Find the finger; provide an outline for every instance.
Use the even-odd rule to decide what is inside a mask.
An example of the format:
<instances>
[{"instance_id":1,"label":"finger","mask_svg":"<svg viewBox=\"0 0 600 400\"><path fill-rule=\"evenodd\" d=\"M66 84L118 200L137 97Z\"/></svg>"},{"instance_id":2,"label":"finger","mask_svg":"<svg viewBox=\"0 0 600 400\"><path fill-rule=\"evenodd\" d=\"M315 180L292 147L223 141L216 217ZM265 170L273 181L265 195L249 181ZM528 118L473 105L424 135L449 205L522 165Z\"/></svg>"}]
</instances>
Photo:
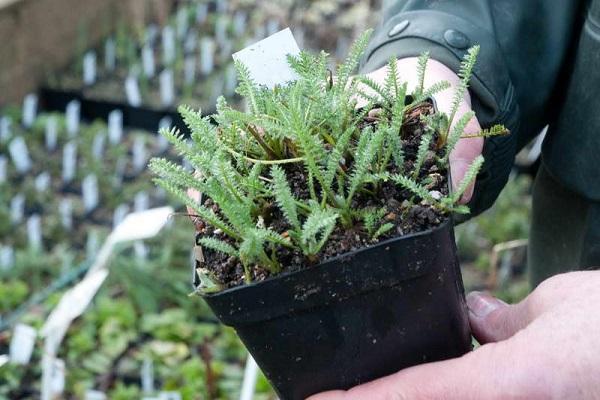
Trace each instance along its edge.
<instances>
[{"instance_id":1,"label":"finger","mask_svg":"<svg viewBox=\"0 0 600 400\"><path fill-rule=\"evenodd\" d=\"M347 391L334 391L312 396L308 400L412 400L435 400L439 399L452 400L476 400L498 398L501 386L499 380L504 378L507 374L497 373L503 362L496 362L496 357L493 350L485 346L460 358L417 366L403 370L397 373L354 388Z\"/></svg>"},{"instance_id":2,"label":"finger","mask_svg":"<svg viewBox=\"0 0 600 400\"><path fill-rule=\"evenodd\" d=\"M483 138L471 138L467 139L461 139L457 144L451 153L449 158L452 183L453 189L457 189L463 180L467 171L475 159L482 153L484 141ZM475 181L473 181L468 187L461 197L459 204L467 204L471 199L474 191ZM476 119L473 119L464 132L467 134L475 133L480 131L479 124Z\"/></svg>"},{"instance_id":3,"label":"finger","mask_svg":"<svg viewBox=\"0 0 600 400\"><path fill-rule=\"evenodd\" d=\"M471 327L475 338L482 344L501 341L509 338L519 331L528 326L537 315L532 312L526 301L513 305L509 305L502 301L488 294L477 292L472 292L467 297L467 302Z\"/></svg>"}]
</instances>

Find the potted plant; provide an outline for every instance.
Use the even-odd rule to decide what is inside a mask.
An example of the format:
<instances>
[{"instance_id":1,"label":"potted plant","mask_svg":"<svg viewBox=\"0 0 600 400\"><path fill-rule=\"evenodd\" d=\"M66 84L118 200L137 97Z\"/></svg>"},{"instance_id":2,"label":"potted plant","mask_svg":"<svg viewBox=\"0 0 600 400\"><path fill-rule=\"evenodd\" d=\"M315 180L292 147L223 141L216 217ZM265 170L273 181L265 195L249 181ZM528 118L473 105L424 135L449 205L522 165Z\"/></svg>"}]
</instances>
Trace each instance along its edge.
<instances>
[{"instance_id":1,"label":"potted plant","mask_svg":"<svg viewBox=\"0 0 600 400\"><path fill-rule=\"evenodd\" d=\"M395 61L391 61L384 86L363 77L351 78L369 37L366 33L352 47L347 60L339 67L333 80L325 53L315 56L303 53L288 60L299 79L271 90L255 84L244 65L238 63L239 93L247 102L248 112L233 110L222 97L212 118L183 106L179 110L192 133L189 141L174 130L162 132L195 169L195 173L165 159L153 159L150 166L158 176L157 183L185 203L192 212L197 230L196 289L224 324L233 326L282 399L302 399L321 390L347 388L419 363L459 356L471 349L471 339L453 233L452 212L469 212L458 200L476 176L484 159L477 157L454 192L449 190L449 155L473 115L469 113L450 126L467 87L478 49L473 47L463 61L453 109L449 116L437 112L430 97L449 86L445 81L407 94L407 85L399 81ZM418 75L422 83L427 63L427 55L420 58ZM505 133L504 127L496 126L475 136ZM357 110L357 97L365 98L369 104ZM190 188L202 194L200 200L188 194Z\"/></svg>"}]
</instances>

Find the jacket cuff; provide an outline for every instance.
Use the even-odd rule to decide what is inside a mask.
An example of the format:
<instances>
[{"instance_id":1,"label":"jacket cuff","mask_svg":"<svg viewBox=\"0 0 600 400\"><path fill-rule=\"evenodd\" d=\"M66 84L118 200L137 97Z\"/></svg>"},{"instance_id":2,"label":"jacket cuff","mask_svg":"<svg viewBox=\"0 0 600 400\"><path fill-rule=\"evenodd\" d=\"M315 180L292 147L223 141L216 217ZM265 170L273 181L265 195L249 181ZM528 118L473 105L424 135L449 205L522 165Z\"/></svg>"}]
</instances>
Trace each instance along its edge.
<instances>
[{"instance_id":1,"label":"jacket cuff","mask_svg":"<svg viewBox=\"0 0 600 400\"><path fill-rule=\"evenodd\" d=\"M483 152L486 162L477 178L474 196L469 205L471 209L471 216L478 214L491 206L507 181L514 159L519 116L519 111L515 94L502 53L493 35L488 31L462 18L447 13L430 10L420 10L401 13L389 19L375 33L368 47L360 69L361 74L371 72L385 65L391 57L399 59L418 56L427 51L432 59L439 61L457 73L462 60L468 49L475 44L480 45L480 52L470 85L473 108L482 127L488 127L495 124L504 124L511 132L510 136L486 138Z\"/></svg>"}]
</instances>

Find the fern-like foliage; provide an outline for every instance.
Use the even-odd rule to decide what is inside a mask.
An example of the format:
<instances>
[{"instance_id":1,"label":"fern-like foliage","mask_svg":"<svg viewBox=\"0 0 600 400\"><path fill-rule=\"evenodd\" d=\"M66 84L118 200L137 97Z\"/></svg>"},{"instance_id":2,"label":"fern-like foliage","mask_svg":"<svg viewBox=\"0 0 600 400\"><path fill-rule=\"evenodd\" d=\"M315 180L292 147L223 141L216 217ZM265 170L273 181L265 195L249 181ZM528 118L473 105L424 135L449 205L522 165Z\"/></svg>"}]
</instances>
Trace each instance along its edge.
<instances>
[{"instance_id":1,"label":"fern-like foliage","mask_svg":"<svg viewBox=\"0 0 600 400\"><path fill-rule=\"evenodd\" d=\"M433 164L442 175L448 170L450 153L460 139L465 137L464 130L473 114L467 113L452 124L467 88L477 53L477 47L470 50L460 69L461 83L455 92L451 115L417 111L432 109L428 99L449 86L448 82L439 82L425 87L428 54L419 57L416 90L410 94L394 59L389 61L387 78L380 82L365 76L352 77L369 39L368 31L352 46L349 56L332 77L327 55L302 52L297 56L289 56L287 60L298 76L298 80L270 89L258 85L243 64L236 63L239 79L238 93L246 100L247 111L234 110L223 97L217 100L217 113L211 117L202 116L201 112L182 105L179 110L192 135L186 139L176 130L161 130L177 152L193 167L194 173L167 159L153 159L149 166L158 177L154 180L185 205L206 224L198 243L209 250L235 259L243 268L245 282L252 282L258 270L276 274L286 267L283 254L302 255L307 263L319 261L332 236L342 237L347 229L374 241L391 236L396 226L397 213L403 213L414 206L434 208L441 215L469 210L458 202L475 178L484 160L477 158L455 191L445 195L430 188L434 179L428 171ZM382 198L385 190L403 194L403 209L390 212ZM215 282L214 274L203 266L201 273L207 290L221 290L228 282ZM495 126L471 136L488 136L506 133L503 127ZM189 188L202 192L205 203L200 203L186 194ZM360 109L355 108L359 97L367 99L368 104ZM407 128L419 124L423 129Z\"/></svg>"}]
</instances>

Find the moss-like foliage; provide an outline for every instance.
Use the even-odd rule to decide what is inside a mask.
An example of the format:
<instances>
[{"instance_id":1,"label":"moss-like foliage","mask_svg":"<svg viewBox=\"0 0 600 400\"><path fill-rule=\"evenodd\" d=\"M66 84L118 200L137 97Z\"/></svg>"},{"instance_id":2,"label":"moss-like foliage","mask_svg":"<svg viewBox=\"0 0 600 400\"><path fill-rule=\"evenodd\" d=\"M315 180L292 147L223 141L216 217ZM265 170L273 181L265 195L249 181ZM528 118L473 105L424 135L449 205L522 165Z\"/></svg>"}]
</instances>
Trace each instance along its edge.
<instances>
[{"instance_id":1,"label":"moss-like foliage","mask_svg":"<svg viewBox=\"0 0 600 400\"><path fill-rule=\"evenodd\" d=\"M448 156L456 144L472 114L462 118L450 129L450 124L467 89L478 48L471 49L464 60L460 73L461 82L456 90L454 106L450 116L435 114L421 118L426 127L413 168L406 171L401 136L405 115L436 93L449 87L447 81L423 88L428 55L421 56L418 65L420 83L414 93L407 93L407 84L400 81L395 61L390 60L388 78L382 85L366 77L352 77L370 36L366 32L353 46L347 59L333 74L329 71L327 54L312 55L304 52L287 60L298 76L297 80L270 90L255 84L244 65L236 64L240 81L237 91L247 102L247 112L232 109L223 98L219 99L214 121L186 107L181 107L180 112L192 132L189 141L174 131L161 131L195 169L194 173L164 159L154 159L150 166L158 176L156 182L181 200L218 233L200 240L201 246L239 259L244 267L246 282L252 279L251 269L257 265L275 274L282 268L277 256L278 250L287 247L310 259L319 254L335 227L352 228L361 227L374 240L394 227L385 221L386 210L361 204L356 200L378 196L378 189L384 184L394 183L413 193L412 202L430 205L442 214L469 211L457 202L477 174L484 160L477 158L456 190L445 197L431 193L419 171L434 139L441 150L435 161L442 173L448 170ZM300 196L289 178L291 169L305 174L305 192ZM285 230L264 223L275 206L285 221ZM195 189L211 200L211 207L198 203L187 195L188 188ZM380 111L377 124L364 124L367 113L376 106ZM357 110L357 100L361 97L367 100L367 105ZM504 132L503 128L494 127L492 133Z\"/></svg>"}]
</instances>

